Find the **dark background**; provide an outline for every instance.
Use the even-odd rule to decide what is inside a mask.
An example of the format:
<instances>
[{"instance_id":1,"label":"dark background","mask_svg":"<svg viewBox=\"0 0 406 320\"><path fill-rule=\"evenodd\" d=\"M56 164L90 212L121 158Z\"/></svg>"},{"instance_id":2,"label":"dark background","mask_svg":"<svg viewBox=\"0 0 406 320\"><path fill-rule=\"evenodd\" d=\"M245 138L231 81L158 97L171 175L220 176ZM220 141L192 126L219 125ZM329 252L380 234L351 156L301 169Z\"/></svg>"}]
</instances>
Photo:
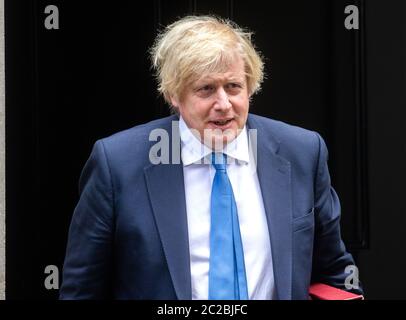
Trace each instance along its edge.
<instances>
[{"instance_id":1,"label":"dark background","mask_svg":"<svg viewBox=\"0 0 406 320\"><path fill-rule=\"evenodd\" d=\"M69 224L78 196L78 181L81 170L96 140L121 130L169 114L167 107L157 95L147 52L153 42L157 29L188 13L212 13L227 17L255 32L254 42L266 59L266 78L262 90L253 100L250 112L274 118L320 132L325 139L330 152L329 163L333 185L340 196L342 207L342 229L344 240L356 259L367 299L405 299L406 274L406 209L404 191L406 152L404 137L406 111L406 3L402 1L365 0L355 1L334 0L282 1L238 0L114 1L77 1L5 0L6 88L6 299L56 299L59 291L44 289L45 266L55 265L62 269ZM352 3L360 9L360 30L346 30L344 8ZM46 5L58 6L60 29L48 31L44 25Z\"/></svg>"}]
</instances>

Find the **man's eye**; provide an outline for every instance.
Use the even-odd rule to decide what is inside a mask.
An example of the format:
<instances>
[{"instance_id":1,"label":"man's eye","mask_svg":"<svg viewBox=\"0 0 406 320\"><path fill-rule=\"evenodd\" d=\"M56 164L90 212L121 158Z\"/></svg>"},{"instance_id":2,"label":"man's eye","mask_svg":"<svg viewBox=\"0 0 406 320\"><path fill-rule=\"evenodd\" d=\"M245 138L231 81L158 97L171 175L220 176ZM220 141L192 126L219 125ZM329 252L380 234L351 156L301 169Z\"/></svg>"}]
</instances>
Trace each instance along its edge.
<instances>
[{"instance_id":1,"label":"man's eye","mask_svg":"<svg viewBox=\"0 0 406 320\"><path fill-rule=\"evenodd\" d=\"M213 88L212 86L208 85L202 87L198 90L200 91L207 92L207 91L211 91Z\"/></svg>"},{"instance_id":2,"label":"man's eye","mask_svg":"<svg viewBox=\"0 0 406 320\"><path fill-rule=\"evenodd\" d=\"M239 88L241 88L241 85L237 83L229 83L227 86L232 89Z\"/></svg>"}]
</instances>

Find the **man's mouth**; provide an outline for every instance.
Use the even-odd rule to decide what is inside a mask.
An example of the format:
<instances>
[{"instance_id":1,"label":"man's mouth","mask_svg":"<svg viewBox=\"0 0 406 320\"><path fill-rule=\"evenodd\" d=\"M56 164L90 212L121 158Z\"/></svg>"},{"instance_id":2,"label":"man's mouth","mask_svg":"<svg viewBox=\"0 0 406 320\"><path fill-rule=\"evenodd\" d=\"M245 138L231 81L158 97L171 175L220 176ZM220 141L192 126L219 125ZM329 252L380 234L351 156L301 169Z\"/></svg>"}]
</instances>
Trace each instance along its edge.
<instances>
[{"instance_id":1,"label":"man's mouth","mask_svg":"<svg viewBox=\"0 0 406 320\"><path fill-rule=\"evenodd\" d=\"M216 125L217 126L224 126L230 123L233 119L226 119L222 120L210 121L212 123Z\"/></svg>"}]
</instances>

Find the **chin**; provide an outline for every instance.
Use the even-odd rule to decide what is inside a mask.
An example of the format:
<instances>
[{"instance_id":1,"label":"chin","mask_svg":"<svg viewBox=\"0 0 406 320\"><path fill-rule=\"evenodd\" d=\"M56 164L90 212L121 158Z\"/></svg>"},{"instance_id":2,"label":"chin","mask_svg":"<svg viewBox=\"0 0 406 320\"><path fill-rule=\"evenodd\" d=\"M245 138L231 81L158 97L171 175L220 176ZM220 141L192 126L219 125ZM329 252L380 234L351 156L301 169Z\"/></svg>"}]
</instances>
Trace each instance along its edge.
<instances>
[{"instance_id":1,"label":"chin","mask_svg":"<svg viewBox=\"0 0 406 320\"><path fill-rule=\"evenodd\" d=\"M230 134L217 135L213 136L211 140L212 146L210 147L214 150L218 151L222 150L225 146L236 138L236 134L234 133L228 133Z\"/></svg>"}]
</instances>

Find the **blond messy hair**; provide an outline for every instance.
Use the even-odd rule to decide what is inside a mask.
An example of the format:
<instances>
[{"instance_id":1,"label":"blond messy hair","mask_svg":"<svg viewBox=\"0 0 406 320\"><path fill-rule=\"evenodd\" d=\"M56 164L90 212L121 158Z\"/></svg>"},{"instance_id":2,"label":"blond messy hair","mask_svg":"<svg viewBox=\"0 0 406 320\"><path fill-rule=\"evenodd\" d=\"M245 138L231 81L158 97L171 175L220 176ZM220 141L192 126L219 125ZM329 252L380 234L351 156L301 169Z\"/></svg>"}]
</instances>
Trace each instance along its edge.
<instances>
[{"instance_id":1,"label":"blond messy hair","mask_svg":"<svg viewBox=\"0 0 406 320\"><path fill-rule=\"evenodd\" d=\"M250 96L259 90L263 79L263 62L260 55L255 49L251 41L252 33L244 30L231 21L212 16L186 16L165 28L157 37L153 46L150 51L153 69L155 69L158 82L158 90L170 105L172 97L180 98L187 85L210 73L217 72L224 72L231 63L235 61L239 55L244 61L248 92Z\"/></svg>"}]
</instances>

